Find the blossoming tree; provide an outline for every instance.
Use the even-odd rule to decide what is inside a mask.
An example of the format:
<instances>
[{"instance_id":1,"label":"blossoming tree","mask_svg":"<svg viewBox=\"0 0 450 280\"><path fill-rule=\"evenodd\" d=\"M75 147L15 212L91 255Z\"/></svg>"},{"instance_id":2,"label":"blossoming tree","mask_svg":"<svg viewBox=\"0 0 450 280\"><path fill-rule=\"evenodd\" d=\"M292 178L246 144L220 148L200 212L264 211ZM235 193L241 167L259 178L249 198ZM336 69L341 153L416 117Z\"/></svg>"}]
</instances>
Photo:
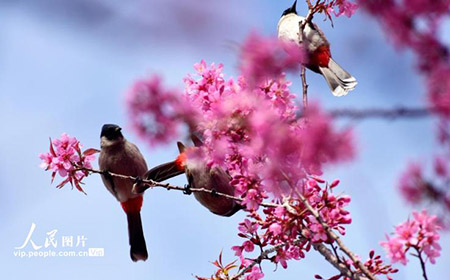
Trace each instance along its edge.
<instances>
[{"instance_id":1,"label":"blossoming tree","mask_svg":"<svg viewBox=\"0 0 450 280\"><path fill-rule=\"evenodd\" d=\"M196 134L203 140L203 145L194 151L187 150L187 160L204 162L209 166L220 166L232 177L230 183L234 188L234 195L213 193L236 200L246 213L246 218L236 226L243 242L230 248L237 258L231 262L224 262L221 252L214 264L216 270L212 276L197 279L260 279L265 276L259 265L264 261L275 263L287 269L289 260L302 260L312 250L319 252L338 272L333 276L316 275L315 279L394 279L397 269L372 250L362 259L346 246L341 238L346 232L346 226L352 222L351 214L346 208L351 201L350 196L342 194L343 188L338 180L327 181L322 168L352 160L355 154L353 130L338 128L335 123L336 118L390 118L434 115L438 117L438 137L442 146L442 154L435 156L434 173L424 177L423 165L411 164L400 178L399 188L407 200L418 206L426 200L431 201L440 211L439 217L424 210L415 212L380 243L392 263L407 264L409 255L417 259L423 273L423 278L427 279L427 264L433 264L440 254L439 231L446 228L450 202L448 162L450 137L449 126L450 110L450 62L447 49L437 34L442 18L449 13L450 1L426 1L364 0L359 3L360 8L379 20L397 48L408 48L417 56L418 68L423 75L428 88L428 104L422 108L404 108L364 110L340 109L326 113L317 102L307 102L307 85L302 66L309 61L302 48L285 44L274 38L267 38L252 32L242 45L239 58L241 75L234 79L225 75L221 64L201 62L194 65L195 73L185 76L185 90L164 88L161 76L155 75L135 82L126 96L126 107L133 130L152 147L171 142L187 135ZM93 173L103 173L92 167L91 163L97 150L89 148L83 152L77 139L64 134L58 139L51 140L49 153L41 154L42 167L52 172L52 181L58 173L63 179L58 188L70 183L82 192L82 179ZM309 22L315 15L322 14L330 21L335 17L343 15L350 17L359 5L346 0L318 0L313 3L307 0ZM286 72L302 73L303 87L303 106L297 105L297 95L290 91L291 82L286 79ZM110 173L109 175L123 177L149 186L186 191L185 187ZM189 192L211 192L211 190L189 188ZM420 28L416 22L425 21L427 28Z\"/></svg>"}]
</instances>

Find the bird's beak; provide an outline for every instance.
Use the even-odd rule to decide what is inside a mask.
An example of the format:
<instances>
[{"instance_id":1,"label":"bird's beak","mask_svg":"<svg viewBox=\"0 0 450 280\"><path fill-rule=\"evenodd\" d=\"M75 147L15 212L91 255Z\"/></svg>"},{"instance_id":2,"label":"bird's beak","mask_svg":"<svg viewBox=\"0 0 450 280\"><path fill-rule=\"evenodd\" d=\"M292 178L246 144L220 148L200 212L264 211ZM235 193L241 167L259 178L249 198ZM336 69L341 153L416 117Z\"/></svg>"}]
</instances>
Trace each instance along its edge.
<instances>
[{"instance_id":1,"label":"bird's beak","mask_svg":"<svg viewBox=\"0 0 450 280\"><path fill-rule=\"evenodd\" d=\"M296 8L297 0L295 0L293 4L290 9L291 12L293 13L297 13L296 10Z\"/></svg>"},{"instance_id":2,"label":"bird's beak","mask_svg":"<svg viewBox=\"0 0 450 280\"><path fill-rule=\"evenodd\" d=\"M123 129L120 127L116 127L115 130L117 132L119 132Z\"/></svg>"}]
</instances>

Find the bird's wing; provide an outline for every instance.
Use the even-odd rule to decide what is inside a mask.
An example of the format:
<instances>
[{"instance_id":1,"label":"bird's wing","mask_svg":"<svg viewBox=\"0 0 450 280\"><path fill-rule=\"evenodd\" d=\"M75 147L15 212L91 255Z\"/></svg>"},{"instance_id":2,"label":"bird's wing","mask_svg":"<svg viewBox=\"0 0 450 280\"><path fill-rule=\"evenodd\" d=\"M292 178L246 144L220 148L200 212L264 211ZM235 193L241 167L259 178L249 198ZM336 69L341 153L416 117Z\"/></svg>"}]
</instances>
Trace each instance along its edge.
<instances>
[{"instance_id":1,"label":"bird's wing","mask_svg":"<svg viewBox=\"0 0 450 280\"><path fill-rule=\"evenodd\" d=\"M102 180L107 189L111 192L111 194L117 198L117 193L114 181L114 179L107 173L101 175ZM108 171L106 170L101 170L104 171Z\"/></svg>"}]
</instances>

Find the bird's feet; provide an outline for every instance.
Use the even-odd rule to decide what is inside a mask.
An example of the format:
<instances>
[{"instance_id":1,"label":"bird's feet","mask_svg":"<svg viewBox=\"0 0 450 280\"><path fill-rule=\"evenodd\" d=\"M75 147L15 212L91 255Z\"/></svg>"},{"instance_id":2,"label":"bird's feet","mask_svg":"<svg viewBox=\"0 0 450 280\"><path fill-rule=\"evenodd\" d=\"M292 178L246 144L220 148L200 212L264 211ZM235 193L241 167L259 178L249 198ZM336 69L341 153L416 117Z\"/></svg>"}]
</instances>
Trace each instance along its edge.
<instances>
[{"instance_id":1,"label":"bird's feet","mask_svg":"<svg viewBox=\"0 0 450 280\"><path fill-rule=\"evenodd\" d=\"M214 196L218 196L217 191L214 189L211 190L211 195Z\"/></svg>"},{"instance_id":2,"label":"bird's feet","mask_svg":"<svg viewBox=\"0 0 450 280\"><path fill-rule=\"evenodd\" d=\"M188 195L192 194L191 187L189 184L186 184L184 187L183 193L187 195Z\"/></svg>"},{"instance_id":3,"label":"bird's feet","mask_svg":"<svg viewBox=\"0 0 450 280\"><path fill-rule=\"evenodd\" d=\"M143 193L149 186L147 184L143 184L143 180L140 176L136 176L134 182L132 189L132 193L139 194L139 193Z\"/></svg>"},{"instance_id":4,"label":"bird's feet","mask_svg":"<svg viewBox=\"0 0 450 280\"><path fill-rule=\"evenodd\" d=\"M143 180L142 179L140 176L136 176L134 182L134 184L139 185L141 184Z\"/></svg>"},{"instance_id":5,"label":"bird's feet","mask_svg":"<svg viewBox=\"0 0 450 280\"><path fill-rule=\"evenodd\" d=\"M105 169L106 170L101 170L101 175L102 175L106 178L110 178L111 176L109 171Z\"/></svg>"}]
</instances>

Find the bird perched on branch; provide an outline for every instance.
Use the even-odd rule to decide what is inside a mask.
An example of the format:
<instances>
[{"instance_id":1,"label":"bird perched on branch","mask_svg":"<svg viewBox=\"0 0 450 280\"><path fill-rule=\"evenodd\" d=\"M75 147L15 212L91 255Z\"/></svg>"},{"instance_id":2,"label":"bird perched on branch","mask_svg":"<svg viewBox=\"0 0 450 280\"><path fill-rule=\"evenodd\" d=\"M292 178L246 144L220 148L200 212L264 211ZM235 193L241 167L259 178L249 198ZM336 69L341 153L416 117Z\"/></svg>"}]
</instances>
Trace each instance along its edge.
<instances>
[{"instance_id":1,"label":"bird perched on branch","mask_svg":"<svg viewBox=\"0 0 450 280\"><path fill-rule=\"evenodd\" d=\"M143 194L136 194L132 192L134 182L123 178L112 177L108 172L129 176L138 177L142 176L148 170L145 160L136 145L126 140L122 134L119 126L112 124L106 124L102 127L101 136L101 150L99 158L99 167L103 171L102 179L105 186L120 203L127 216L130 251L130 256L133 261L141 260L145 261L148 257L145 239L144 237L140 212L143 201Z\"/></svg>"},{"instance_id":2,"label":"bird perched on branch","mask_svg":"<svg viewBox=\"0 0 450 280\"><path fill-rule=\"evenodd\" d=\"M204 144L194 134L191 138L194 143L195 147L185 147L184 143L178 142L178 148L180 153L176 160L156 166L147 172L144 176L145 179L149 179L160 182L170 178L185 173L188 181L188 187L186 190L188 193L190 188L202 188L216 192L234 196L234 187L230 184L231 176L220 167L209 167L205 161L201 159L187 159L186 152L187 149L196 149ZM205 207L215 214L222 216L231 216L243 207L234 200L213 193L199 192L194 192L195 198ZM140 184L135 186L135 193L143 193L149 186Z\"/></svg>"},{"instance_id":3,"label":"bird perched on branch","mask_svg":"<svg viewBox=\"0 0 450 280\"><path fill-rule=\"evenodd\" d=\"M317 25L309 21L305 23L306 18L298 15L296 9L297 0L295 1L292 6L284 11L278 23L278 38L283 41L288 42L293 42L299 45L303 45L307 53L308 61L304 66L315 72L323 75L329 86L334 96L343 96L356 87L357 83L356 79L334 61L331 56L330 45L324 34Z\"/></svg>"}]
</instances>

